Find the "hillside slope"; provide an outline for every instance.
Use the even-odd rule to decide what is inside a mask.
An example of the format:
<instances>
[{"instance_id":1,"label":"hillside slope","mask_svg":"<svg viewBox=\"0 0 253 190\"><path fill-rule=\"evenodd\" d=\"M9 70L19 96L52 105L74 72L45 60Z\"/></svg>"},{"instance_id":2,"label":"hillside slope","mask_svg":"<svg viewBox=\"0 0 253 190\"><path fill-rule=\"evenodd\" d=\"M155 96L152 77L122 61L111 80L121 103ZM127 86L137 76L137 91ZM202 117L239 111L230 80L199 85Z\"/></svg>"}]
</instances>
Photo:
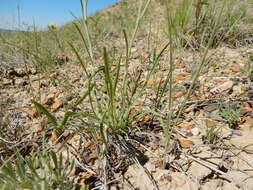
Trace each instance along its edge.
<instances>
[{"instance_id":1,"label":"hillside slope","mask_svg":"<svg viewBox=\"0 0 253 190\"><path fill-rule=\"evenodd\" d=\"M253 29L253 3L248 0L221 0L217 1L187 0L174 1L164 0L155 1L151 0L124 0L106 9L99 11L88 17L77 19L59 28L53 24L45 31L21 32L6 37L1 35L0 52L0 189L49 189L104 189L179 190L184 189L203 190L218 189L229 190L252 189L253 163L252 133L253 119Z\"/></svg>"}]
</instances>

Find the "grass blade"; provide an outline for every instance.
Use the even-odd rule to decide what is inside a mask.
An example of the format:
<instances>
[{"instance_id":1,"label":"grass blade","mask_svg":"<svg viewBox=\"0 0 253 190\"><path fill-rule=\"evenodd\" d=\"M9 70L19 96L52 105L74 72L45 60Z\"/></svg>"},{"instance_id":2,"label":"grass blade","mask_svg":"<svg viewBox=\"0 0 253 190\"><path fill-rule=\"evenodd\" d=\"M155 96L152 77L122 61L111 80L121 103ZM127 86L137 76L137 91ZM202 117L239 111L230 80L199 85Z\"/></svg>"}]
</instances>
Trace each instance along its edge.
<instances>
[{"instance_id":1,"label":"grass blade","mask_svg":"<svg viewBox=\"0 0 253 190\"><path fill-rule=\"evenodd\" d=\"M53 125L53 126L57 128L58 125L57 122L56 118L42 105L39 103L33 100L32 101L32 102L35 106L38 111L46 115L48 119Z\"/></svg>"}]
</instances>

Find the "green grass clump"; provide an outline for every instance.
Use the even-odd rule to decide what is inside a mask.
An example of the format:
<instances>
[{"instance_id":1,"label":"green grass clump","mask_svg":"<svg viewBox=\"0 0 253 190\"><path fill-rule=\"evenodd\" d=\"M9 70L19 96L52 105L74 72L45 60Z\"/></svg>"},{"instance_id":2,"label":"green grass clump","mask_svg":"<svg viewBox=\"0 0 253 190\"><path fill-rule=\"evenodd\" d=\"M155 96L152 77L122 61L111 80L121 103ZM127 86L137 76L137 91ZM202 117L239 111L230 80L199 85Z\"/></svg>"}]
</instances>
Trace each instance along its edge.
<instances>
[{"instance_id":1,"label":"green grass clump","mask_svg":"<svg viewBox=\"0 0 253 190\"><path fill-rule=\"evenodd\" d=\"M240 109L237 105L231 104L221 104L219 107L219 112L220 110L219 115L224 119L225 119L231 128L235 128L237 127L240 120L241 115L240 110Z\"/></svg>"},{"instance_id":2,"label":"green grass clump","mask_svg":"<svg viewBox=\"0 0 253 190\"><path fill-rule=\"evenodd\" d=\"M35 152L29 157L24 157L18 154L17 158L13 161L2 161L2 163L5 162L3 166L1 166L0 173L0 188L3 190L20 190L27 189L40 190L63 189L75 189L74 182L70 179L70 175L74 168L74 162L71 162L64 160L62 154L58 155L54 152L44 148L44 150Z\"/></svg>"},{"instance_id":3,"label":"green grass clump","mask_svg":"<svg viewBox=\"0 0 253 190\"><path fill-rule=\"evenodd\" d=\"M79 51L75 48L74 44L69 42L69 44L80 63L83 68L85 76L88 82L88 87L86 95L78 101L75 105L76 106L81 103L87 96L90 108L90 112L86 113L80 113L81 116L87 120L84 123L91 132L95 132L94 136L102 136L104 148L104 153L108 153L108 143L111 135L121 139L121 133L127 132L127 128L131 122L131 117L130 112L135 107L133 103L135 99L143 90L138 91L138 89L145 89L144 87L147 83L140 84L141 72L136 80L131 80L128 70L129 60L131 56L131 48L139 27L140 22L151 0L148 0L139 10L134 30L130 38L128 36L126 30L124 30L125 42L126 45L125 50L125 59L122 54L118 57L110 58L106 47L103 48L103 59L104 65L100 67L93 72L88 72L87 65L81 57ZM86 1L82 4L83 12L83 19L79 24L74 24L74 25L78 32L85 48L89 56L89 64L94 64L93 49L89 31L89 26L86 19L87 19L86 11L87 2ZM123 75L123 81L119 77ZM124 65L121 64L124 60ZM102 84L100 79L102 79L103 83ZM150 72L154 70L152 68Z\"/></svg>"},{"instance_id":4,"label":"green grass clump","mask_svg":"<svg viewBox=\"0 0 253 190\"><path fill-rule=\"evenodd\" d=\"M204 0L193 1L189 0L183 0L178 2L175 7L174 2L170 1L164 1L166 5L167 12L172 12L174 15L174 19L171 26L172 30L175 34L177 38L177 42L183 47L187 47L195 50L204 47L208 44L208 41L211 37L211 32L216 23L218 24L211 47L217 47L221 43L226 43L235 46L240 45L245 38L251 33L249 29L251 27L247 24L251 14L247 14L248 5L250 5L250 1L226 0L215 2ZM222 7L222 15L218 18L219 12ZM248 28L244 28L241 26L248 26ZM219 19L219 24L216 20ZM168 11L174 9L174 11Z\"/></svg>"},{"instance_id":5,"label":"green grass clump","mask_svg":"<svg viewBox=\"0 0 253 190\"><path fill-rule=\"evenodd\" d=\"M64 126L65 126L67 122L70 117L76 114L75 112L65 112L64 116L60 122L57 121L56 117L47 110L44 106L37 102L33 100L32 101L32 102L35 106L38 111L43 114L45 114L48 119L54 127L54 130L59 134L61 134L64 130Z\"/></svg>"},{"instance_id":6,"label":"green grass clump","mask_svg":"<svg viewBox=\"0 0 253 190\"><path fill-rule=\"evenodd\" d=\"M219 134L220 136L220 132L221 128L215 125L213 126L209 129L206 130L206 135L202 137L203 142L205 143L203 144L215 144L218 140L220 138Z\"/></svg>"}]
</instances>

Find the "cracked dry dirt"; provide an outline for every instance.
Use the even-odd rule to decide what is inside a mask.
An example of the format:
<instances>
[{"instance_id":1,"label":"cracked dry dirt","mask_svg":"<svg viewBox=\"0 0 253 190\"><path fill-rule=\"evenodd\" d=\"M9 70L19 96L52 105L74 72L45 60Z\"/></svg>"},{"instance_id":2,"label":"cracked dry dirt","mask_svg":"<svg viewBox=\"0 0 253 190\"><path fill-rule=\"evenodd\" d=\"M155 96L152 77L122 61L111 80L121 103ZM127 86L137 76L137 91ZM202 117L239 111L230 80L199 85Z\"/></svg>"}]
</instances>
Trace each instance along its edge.
<instances>
[{"instance_id":1,"label":"cracked dry dirt","mask_svg":"<svg viewBox=\"0 0 253 190\"><path fill-rule=\"evenodd\" d=\"M119 150L112 143L115 150L111 153L110 164L112 189L167 190L211 190L218 189L222 190L253 189L253 74L251 70L252 61L248 57L253 54L252 46L234 49L223 47L210 50L206 66L198 79L198 83L191 98L187 102L185 111L179 123L174 129L169 151L164 151L162 130L157 121L150 115L145 115L132 125L139 129L119 144L125 145L127 150ZM51 126L46 117L40 115L31 103L31 99L40 97L41 103L58 117L62 116L76 97L81 96L87 84L84 79L79 65L71 60L45 73L37 73L32 70L25 70L23 64L16 64L0 63L0 112L1 140L6 145L0 144L0 154L7 156L12 155L14 147L24 147L26 154L40 146L43 134L49 136L48 146L58 151L63 152L66 158L76 160L76 167L72 177L80 184L84 183L91 186L102 177L100 160L97 154L97 146L89 134L73 132L83 127L76 123L67 124L64 134L64 141L57 141L51 132ZM185 52L176 57L174 76L175 88L173 95L176 106L182 101L191 80L191 74L195 64L199 59L199 52ZM166 66L160 68L148 82L146 91L148 99L140 98L136 103L136 109L133 113L138 112L138 106L152 106L155 90L160 81L164 80L167 73ZM239 111L239 120L231 126L227 119L220 114L220 105L235 105ZM141 70L145 73L145 63L141 62L139 57L140 51L135 47L129 69L133 78ZM208 142L207 134L213 127L218 130L217 137ZM129 153L129 145L134 146L136 154ZM161 102L167 104L166 95ZM161 104L161 113L166 107ZM85 104L79 109L86 109ZM141 55L147 59L148 55Z\"/></svg>"}]
</instances>

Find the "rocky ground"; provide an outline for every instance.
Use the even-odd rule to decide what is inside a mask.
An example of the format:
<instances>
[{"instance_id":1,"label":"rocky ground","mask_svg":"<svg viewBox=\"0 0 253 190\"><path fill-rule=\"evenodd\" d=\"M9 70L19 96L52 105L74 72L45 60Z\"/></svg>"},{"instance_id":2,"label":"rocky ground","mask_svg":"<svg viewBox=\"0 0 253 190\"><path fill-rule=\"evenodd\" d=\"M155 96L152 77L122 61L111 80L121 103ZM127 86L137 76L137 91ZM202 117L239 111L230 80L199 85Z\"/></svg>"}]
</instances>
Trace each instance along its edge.
<instances>
[{"instance_id":1,"label":"rocky ground","mask_svg":"<svg viewBox=\"0 0 253 190\"><path fill-rule=\"evenodd\" d=\"M174 128L171 143L169 150L165 151L164 147L162 128L152 115L146 114L133 123L133 128L139 129L134 131L124 140L115 139L111 144L112 150L108 159L109 163L107 176L112 189L131 189L148 190L155 189L166 190L170 189L177 190L189 189L194 190L200 189L205 190L218 189L222 190L253 189L253 79L252 60L253 50L251 46L234 49L225 46L210 50L205 68L199 78L193 94L186 104L185 110L178 125ZM80 65L69 59L68 61L44 73L38 73L30 67L26 68L24 64L12 64L0 62L0 123L1 127L0 138L0 155L5 156L11 156L14 148L23 148L23 155L28 155L32 151L40 147L44 136L49 138L47 146L63 153L66 158L76 160L75 172L71 174L76 183L89 185L94 187L105 174L101 165L103 161L97 154L97 144L88 133L80 132L83 126L75 122L68 124L60 140L52 132L52 126L46 117L39 114L31 102L32 99L40 99L41 104L45 105L57 118L61 118L67 110L71 109L71 104L77 97L81 96L87 85ZM175 89L173 93L175 110L183 99L192 78L192 72L200 58L199 52L185 51L176 57L174 77ZM166 65L160 68L153 77L149 79L146 91L148 98L141 98L135 102L137 111L139 106L146 107L152 106L155 95L155 91L160 81L164 81L167 74ZM134 79L138 71L142 70L145 76L145 64L139 60L147 59L148 55L144 53L137 46L132 49L133 58L130 62L129 70ZM165 111L168 95L162 99L161 112ZM80 109L85 109L85 102Z\"/></svg>"}]
</instances>

